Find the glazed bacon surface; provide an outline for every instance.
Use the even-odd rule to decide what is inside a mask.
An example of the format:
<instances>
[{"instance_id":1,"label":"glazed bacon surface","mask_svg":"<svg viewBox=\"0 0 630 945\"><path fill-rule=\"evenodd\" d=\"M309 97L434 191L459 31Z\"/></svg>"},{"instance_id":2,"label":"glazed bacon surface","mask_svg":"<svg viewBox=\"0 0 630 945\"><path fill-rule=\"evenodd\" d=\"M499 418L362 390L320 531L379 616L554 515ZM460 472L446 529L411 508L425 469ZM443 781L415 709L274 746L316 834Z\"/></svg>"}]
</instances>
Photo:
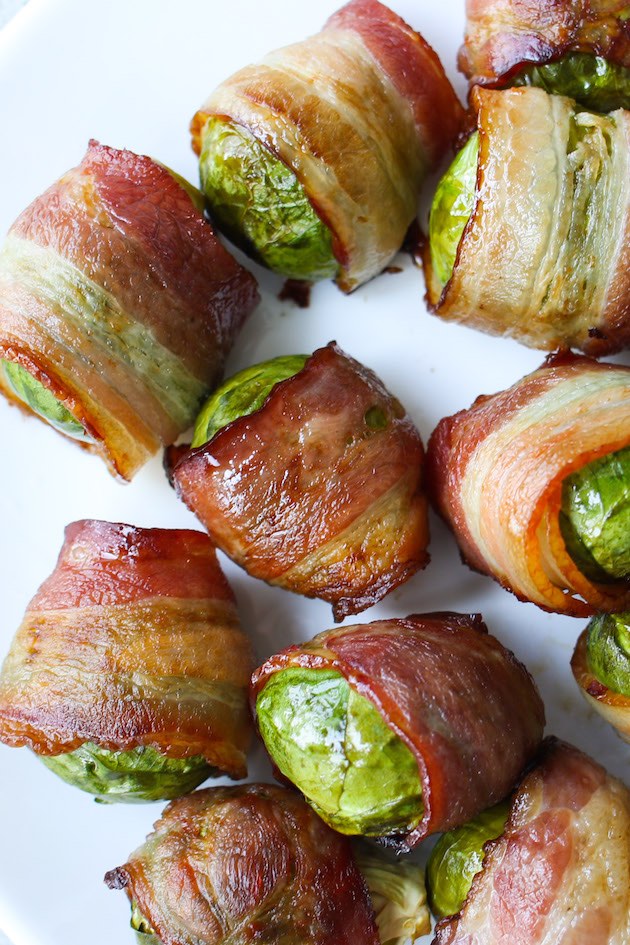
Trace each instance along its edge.
<instances>
[{"instance_id":1,"label":"glazed bacon surface","mask_svg":"<svg viewBox=\"0 0 630 945\"><path fill-rule=\"evenodd\" d=\"M422 486L423 447L417 430L401 406L373 373L331 344L316 351L297 375L276 385L260 410L237 420L220 430L208 443L183 456L173 473L177 492L208 530L214 542L252 575L304 595L332 602L336 620L370 606L426 564L428 535L427 505Z\"/></svg>"},{"instance_id":2,"label":"glazed bacon surface","mask_svg":"<svg viewBox=\"0 0 630 945\"><path fill-rule=\"evenodd\" d=\"M380 272L402 245L407 230L416 215L419 190L427 170L434 166L455 138L464 113L435 52L420 35L378 0L353 0L330 18L320 34L270 54L260 63L242 69L219 86L192 119L193 148L200 153L203 127L210 115L230 120L248 131L296 174L315 210L333 233L333 250L342 270L337 283L347 292Z\"/></svg>"},{"instance_id":3,"label":"glazed bacon surface","mask_svg":"<svg viewBox=\"0 0 630 945\"><path fill-rule=\"evenodd\" d=\"M254 712L257 697L274 673L291 666L333 669L343 674L353 688L375 705L390 728L404 741L417 759L422 789L423 817L408 835L390 837L386 842L403 851L412 848L426 836L462 824L492 804L504 798L541 742L545 711L533 681L521 663L490 634L479 615L436 613L339 628L320 634L309 643L293 646L271 658L253 674L250 694Z\"/></svg>"},{"instance_id":4,"label":"glazed bacon surface","mask_svg":"<svg viewBox=\"0 0 630 945\"><path fill-rule=\"evenodd\" d=\"M504 834L487 845L482 871L477 875L461 913L438 924L433 945L626 945L630 939L630 791L584 753L556 739L546 739L537 765L526 775L515 794Z\"/></svg>"},{"instance_id":5,"label":"glazed bacon surface","mask_svg":"<svg viewBox=\"0 0 630 945\"><path fill-rule=\"evenodd\" d=\"M21 364L74 414L95 442L88 447L100 454L114 472L127 479L163 444L171 444L193 421L201 401L222 376L223 362L242 324L259 299L255 280L221 245L188 194L167 169L147 157L109 148L92 141L81 164L66 174L24 211L13 225L0 252L0 357ZM0 386L10 399L14 395L0 373Z\"/></svg>"},{"instance_id":6,"label":"glazed bacon surface","mask_svg":"<svg viewBox=\"0 0 630 945\"><path fill-rule=\"evenodd\" d=\"M251 726L247 709L247 687L253 659L249 643L240 629L233 595L219 567L212 544L204 533L185 530L143 529L121 524L86 520L69 525L56 568L31 601L0 673L0 740L12 746L28 746L44 756L69 752L90 741L110 750L123 750L147 744L175 758L203 755L210 764L235 777L244 777Z\"/></svg>"},{"instance_id":7,"label":"glazed bacon surface","mask_svg":"<svg viewBox=\"0 0 630 945\"><path fill-rule=\"evenodd\" d=\"M589 669L587 655L587 630L584 630L578 639L571 663L573 674L587 703L610 724L616 729L624 740L630 742L630 697L614 691L600 681Z\"/></svg>"},{"instance_id":8,"label":"glazed bacon surface","mask_svg":"<svg viewBox=\"0 0 630 945\"><path fill-rule=\"evenodd\" d=\"M163 945L220 945L225 942L245 945L263 942L275 945L380 945L369 892L353 858L349 840L326 826L297 793L268 784L248 784L236 787L199 790L168 805L154 831L125 865L109 872L105 879L110 888L125 888Z\"/></svg>"},{"instance_id":9,"label":"glazed bacon surface","mask_svg":"<svg viewBox=\"0 0 630 945\"><path fill-rule=\"evenodd\" d=\"M622 611L630 605L629 583L596 585L583 575L568 554L559 528L562 483L567 475L596 459L630 445L630 369L567 353L550 357L541 368L501 393L479 397L471 407L441 421L430 438L427 461L428 490L437 509L453 530L465 561L474 569L490 575L522 600L532 601L547 610L585 617L597 611Z\"/></svg>"},{"instance_id":10,"label":"glazed bacon surface","mask_svg":"<svg viewBox=\"0 0 630 945\"><path fill-rule=\"evenodd\" d=\"M628 5L624 0L466 0L466 35L458 59L459 68L470 79L470 85L509 85L512 77L521 67L555 60L569 52L585 52L601 56L630 69L630 24L627 19Z\"/></svg>"}]
</instances>

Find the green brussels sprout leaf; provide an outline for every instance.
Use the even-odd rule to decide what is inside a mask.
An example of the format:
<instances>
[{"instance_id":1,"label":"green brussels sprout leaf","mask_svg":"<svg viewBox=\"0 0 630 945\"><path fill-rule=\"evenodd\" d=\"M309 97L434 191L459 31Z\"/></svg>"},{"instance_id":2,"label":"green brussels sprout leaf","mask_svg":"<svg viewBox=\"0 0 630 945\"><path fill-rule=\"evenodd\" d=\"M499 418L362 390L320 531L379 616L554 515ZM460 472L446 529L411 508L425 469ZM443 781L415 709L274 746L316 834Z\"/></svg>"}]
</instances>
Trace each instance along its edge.
<instances>
[{"instance_id":1,"label":"green brussels sprout leaf","mask_svg":"<svg viewBox=\"0 0 630 945\"><path fill-rule=\"evenodd\" d=\"M317 214L295 174L244 128L225 120L210 117L203 130L200 163L201 186L208 199L212 217L234 243L272 270L296 279L312 280L336 277L339 267L332 250L332 234Z\"/></svg>"},{"instance_id":2,"label":"green brussels sprout leaf","mask_svg":"<svg viewBox=\"0 0 630 945\"><path fill-rule=\"evenodd\" d=\"M355 860L367 884L376 916L381 945L407 945L414 942L417 938L430 932L431 924L427 903L423 869L419 864L391 856L381 849L361 840L352 842Z\"/></svg>"},{"instance_id":3,"label":"green brussels sprout leaf","mask_svg":"<svg viewBox=\"0 0 630 945\"><path fill-rule=\"evenodd\" d=\"M18 363L2 360L2 366L6 379L13 393L36 414L46 421L57 430L74 439L89 442L92 438L88 435L83 426L37 379Z\"/></svg>"},{"instance_id":4,"label":"green brussels sprout leaf","mask_svg":"<svg viewBox=\"0 0 630 945\"><path fill-rule=\"evenodd\" d=\"M288 668L274 674L258 696L257 709L259 727L269 753L280 771L300 789L320 816L335 829L345 834L382 835L407 831L419 821L423 811L418 765L411 751L387 725L370 701L353 690L338 671Z\"/></svg>"},{"instance_id":5,"label":"green brussels sprout leaf","mask_svg":"<svg viewBox=\"0 0 630 945\"><path fill-rule=\"evenodd\" d=\"M630 612L619 614L601 614L592 619L587 628L587 662L589 670L600 682L614 692L630 697Z\"/></svg>"},{"instance_id":6,"label":"green brussels sprout leaf","mask_svg":"<svg viewBox=\"0 0 630 945\"><path fill-rule=\"evenodd\" d=\"M451 277L462 235L474 208L479 147L479 135L476 131L457 155L446 173L439 182L431 207L429 225L429 236L432 265L436 276L442 285L446 285Z\"/></svg>"},{"instance_id":7,"label":"green brussels sprout leaf","mask_svg":"<svg viewBox=\"0 0 630 945\"><path fill-rule=\"evenodd\" d=\"M297 374L304 366L309 355L291 355L278 357L245 369L224 382L210 397L200 411L195 426L191 447L197 447L206 443L221 429L240 417L248 415L260 409L276 384Z\"/></svg>"},{"instance_id":8,"label":"green brussels sprout leaf","mask_svg":"<svg viewBox=\"0 0 630 945\"><path fill-rule=\"evenodd\" d=\"M560 517L560 527L568 552L585 576L594 581L609 582L630 578L630 448L625 448L588 464L565 479L562 488L562 503Z\"/></svg>"},{"instance_id":9,"label":"green brussels sprout leaf","mask_svg":"<svg viewBox=\"0 0 630 945\"><path fill-rule=\"evenodd\" d=\"M148 922L141 913L136 901L132 900L130 925L136 934L137 945L161 945L161 942Z\"/></svg>"},{"instance_id":10,"label":"green brussels sprout leaf","mask_svg":"<svg viewBox=\"0 0 630 945\"><path fill-rule=\"evenodd\" d=\"M121 802L148 802L163 799L170 799L189 792L216 772L201 755L183 759L168 757L150 746L142 746L124 751L110 751L87 741L73 752L52 756L38 755L47 767L68 783L96 796L97 800L104 803Z\"/></svg>"},{"instance_id":11,"label":"green brussels sprout leaf","mask_svg":"<svg viewBox=\"0 0 630 945\"><path fill-rule=\"evenodd\" d=\"M630 109L630 69L609 61L600 56L581 52L572 52L557 60L540 65L530 65L517 74L511 83L515 86L533 86L541 88L551 94L564 95L574 99L585 108L600 112L609 112L619 108Z\"/></svg>"},{"instance_id":12,"label":"green brussels sprout leaf","mask_svg":"<svg viewBox=\"0 0 630 945\"><path fill-rule=\"evenodd\" d=\"M503 833L510 806L509 802L504 802L487 810L468 823L444 834L433 849L427 865L427 888L432 912L439 918L456 914L460 911L467 897L475 875L481 870L484 857L484 844L498 837Z\"/></svg>"}]
</instances>

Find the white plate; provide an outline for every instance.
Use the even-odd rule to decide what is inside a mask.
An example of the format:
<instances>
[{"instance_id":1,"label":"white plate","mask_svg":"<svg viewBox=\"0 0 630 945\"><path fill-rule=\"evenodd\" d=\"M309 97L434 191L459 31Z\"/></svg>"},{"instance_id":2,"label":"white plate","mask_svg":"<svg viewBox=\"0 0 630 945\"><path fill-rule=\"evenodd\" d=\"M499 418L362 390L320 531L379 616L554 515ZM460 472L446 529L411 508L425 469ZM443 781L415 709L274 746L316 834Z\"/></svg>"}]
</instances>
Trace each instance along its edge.
<instances>
[{"instance_id":1,"label":"white plate","mask_svg":"<svg viewBox=\"0 0 630 945\"><path fill-rule=\"evenodd\" d=\"M194 181L196 163L189 148L188 121L209 91L232 72L270 50L317 31L338 5L337 0L302 5L290 0L183 0L176 4L163 0L34 0L0 35L0 232L5 232L21 209L82 157L89 138L154 156ZM502 389L541 363L542 355L515 344L442 323L425 312L423 275L401 254L402 274L384 274L347 299L331 283L316 286L308 311L276 299L282 281L256 268L265 299L243 332L228 365L228 372L278 354L310 351L333 338L352 355L374 369L407 406L426 441L438 419L470 404L479 393ZM105 871L121 863L142 840L163 806L102 806L57 779L28 751L0 748L0 925L16 945L104 945L133 942L126 896L108 891L101 880ZM196 521L167 486L158 457L126 488L110 478L104 466L34 420L2 403L0 409L2 437L0 473L0 568L3 612L0 627L0 649L4 654L33 592L54 567L66 523L85 516L148 526L196 527ZM492 632L515 651L533 673L546 701L549 731L574 742L623 778L630 775L628 747L584 705L569 670L569 659L582 621L545 614L461 565L454 542L439 522L432 518L431 565L364 615L364 620L442 609L483 612ZM256 582L222 558L238 597L243 624L252 636L260 658L333 625L329 607ZM463 1L394 0L390 5L433 44L461 93L465 86L455 69L455 55L463 31ZM251 777L270 779L260 746L252 756Z\"/></svg>"}]
</instances>

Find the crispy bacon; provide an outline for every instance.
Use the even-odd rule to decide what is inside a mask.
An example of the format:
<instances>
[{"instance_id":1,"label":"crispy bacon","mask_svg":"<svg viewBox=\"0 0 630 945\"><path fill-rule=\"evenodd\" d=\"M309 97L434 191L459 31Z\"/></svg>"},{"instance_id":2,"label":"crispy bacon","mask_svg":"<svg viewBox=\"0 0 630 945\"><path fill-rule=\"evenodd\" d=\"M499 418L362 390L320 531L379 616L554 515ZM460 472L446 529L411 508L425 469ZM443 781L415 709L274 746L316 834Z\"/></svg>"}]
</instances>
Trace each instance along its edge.
<instances>
[{"instance_id":1,"label":"crispy bacon","mask_svg":"<svg viewBox=\"0 0 630 945\"><path fill-rule=\"evenodd\" d=\"M305 41L270 54L262 63L244 68L219 86L192 119L191 128L194 150L200 153L203 128L209 116L226 118L248 130L278 158L294 171L314 208L333 233L335 255L341 265L340 288L350 291L382 270L401 247L408 227L416 215L418 195L427 170L435 165L457 134L464 113L433 49L397 15L376 0L352 0L329 19L321 33Z\"/></svg>"},{"instance_id":2,"label":"crispy bacon","mask_svg":"<svg viewBox=\"0 0 630 945\"><path fill-rule=\"evenodd\" d=\"M525 776L513 798L504 834L486 845L482 871L476 877L461 913L438 923L433 945L622 945L630 942L630 791L587 756L571 746L552 738L546 740L536 766Z\"/></svg>"},{"instance_id":3,"label":"crispy bacon","mask_svg":"<svg viewBox=\"0 0 630 945\"><path fill-rule=\"evenodd\" d=\"M315 352L297 375L276 385L261 409L222 428L207 444L188 453L176 466L173 476L178 493L211 534L213 541L252 575L310 597L317 597L332 602L336 620L372 605L427 563L428 528L426 502L422 488L423 449L419 434L400 404L372 373L332 344Z\"/></svg>"},{"instance_id":4,"label":"crispy bacon","mask_svg":"<svg viewBox=\"0 0 630 945\"><path fill-rule=\"evenodd\" d=\"M111 750L122 750L148 744L173 757L204 755L210 764L237 778L245 775L250 729L246 691L253 660L250 645L239 627L233 594L219 567L213 545L203 533L185 530L141 529L127 525L88 520L69 524L56 568L32 599L0 673L0 739L11 746L26 745L44 756L72 751L87 741Z\"/></svg>"},{"instance_id":5,"label":"crispy bacon","mask_svg":"<svg viewBox=\"0 0 630 945\"><path fill-rule=\"evenodd\" d=\"M629 583L598 585L585 578L569 555L559 528L562 481L570 474L593 460L630 445L630 369L563 352L547 359L543 366L505 391L478 398L470 408L440 421L430 439L427 460L428 487L432 501L455 535L465 561L473 568L489 575L522 600L532 601L545 610L586 617L598 610L619 612L630 604Z\"/></svg>"},{"instance_id":6,"label":"crispy bacon","mask_svg":"<svg viewBox=\"0 0 630 945\"><path fill-rule=\"evenodd\" d=\"M512 76L524 66L549 62L573 51L592 53L630 69L630 23L622 16L628 9L626 0L540 0L466 0L466 27L465 42L460 50L458 59L459 69L470 79L470 85L486 85L501 87L509 84Z\"/></svg>"},{"instance_id":7,"label":"crispy bacon","mask_svg":"<svg viewBox=\"0 0 630 945\"><path fill-rule=\"evenodd\" d=\"M250 697L254 713L257 697L273 674L291 666L334 669L343 674L353 688L375 705L388 725L408 745L418 761L422 789L423 817L409 834L389 837L387 842L401 850L409 850L427 836L463 823L506 795L542 740L544 709L534 683L523 665L489 633L480 616L437 613L338 628L318 635L310 643L294 646L270 658L252 677Z\"/></svg>"},{"instance_id":8,"label":"crispy bacon","mask_svg":"<svg viewBox=\"0 0 630 945\"><path fill-rule=\"evenodd\" d=\"M143 845L130 857L130 861L106 874L105 881L112 888L124 888L164 945L219 945L230 942L245 945L263 942L273 945L380 945L368 889L353 859L349 840L328 828L296 793L268 784L249 784L231 788L217 788L198 791L170 804Z\"/></svg>"},{"instance_id":9,"label":"crispy bacon","mask_svg":"<svg viewBox=\"0 0 630 945\"><path fill-rule=\"evenodd\" d=\"M221 377L224 361L242 324L259 299L255 280L221 245L188 194L166 169L149 158L91 143L82 164L65 175L23 212L11 229L0 257L0 357L22 364L82 422L95 442L88 447L101 455L113 471L128 479L163 444L170 444L193 420L201 400ZM3 383L3 392L13 399L12 389Z\"/></svg>"},{"instance_id":10,"label":"crispy bacon","mask_svg":"<svg viewBox=\"0 0 630 945\"><path fill-rule=\"evenodd\" d=\"M613 691L595 677L588 667L587 652L587 630L584 630L578 639L571 662L573 674L587 703L619 732L623 739L630 742L630 697Z\"/></svg>"}]
</instances>

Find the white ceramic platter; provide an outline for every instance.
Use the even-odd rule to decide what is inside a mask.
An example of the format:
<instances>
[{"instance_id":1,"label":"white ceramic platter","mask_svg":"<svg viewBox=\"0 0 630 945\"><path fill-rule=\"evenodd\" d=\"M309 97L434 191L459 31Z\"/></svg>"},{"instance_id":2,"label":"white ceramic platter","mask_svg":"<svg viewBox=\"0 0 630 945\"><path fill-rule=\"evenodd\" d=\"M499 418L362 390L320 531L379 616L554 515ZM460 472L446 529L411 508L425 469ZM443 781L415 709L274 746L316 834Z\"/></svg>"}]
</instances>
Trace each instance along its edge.
<instances>
[{"instance_id":1,"label":"white ceramic platter","mask_svg":"<svg viewBox=\"0 0 630 945\"><path fill-rule=\"evenodd\" d=\"M0 35L0 234L35 196L81 159L89 138L154 156L194 182L197 173L187 130L189 119L210 90L232 72L269 51L317 31L338 5L337 0L302 5L291 0L179 0L33 0ZM422 274L401 254L402 273L383 275L347 298L330 283L316 286L307 311L276 299L282 281L255 267L265 299L243 332L228 365L228 373L277 354L310 351L334 338L349 353L375 370L408 408L426 441L439 418L469 405L478 394L502 389L541 363L542 354L442 322L426 314ZM55 778L29 751L0 747L0 926L17 945L132 945L126 896L106 890L101 877L141 842L163 805L103 806ZM36 587L53 569L66 523L85 516L148 526L196 527L196 521L171 492L157 458L127 487L114 482L100 462L3 402L0 406L0 586L1 590L0 649L3 655ZM547 706L548 731L573 741L628 781L630 750L585 706L569 671L569 659L582 621L548 615L518 601L489 580L462 567L454 542L440 523L432 519L431 565L363 616L367 619L441 609L483 612L491 630L527 664L540 687ZM252 636L260 660L293 641L308 638L333 624L329 607L256 582L222 558L238 597L243 624ZM463 27L463 0L393 0L391 6L424 35L437 51L461 93L465 87L454 66ZM259 746L251 758L251 777L269 779L269 768Z\"/></svg>"}]
</instances>

